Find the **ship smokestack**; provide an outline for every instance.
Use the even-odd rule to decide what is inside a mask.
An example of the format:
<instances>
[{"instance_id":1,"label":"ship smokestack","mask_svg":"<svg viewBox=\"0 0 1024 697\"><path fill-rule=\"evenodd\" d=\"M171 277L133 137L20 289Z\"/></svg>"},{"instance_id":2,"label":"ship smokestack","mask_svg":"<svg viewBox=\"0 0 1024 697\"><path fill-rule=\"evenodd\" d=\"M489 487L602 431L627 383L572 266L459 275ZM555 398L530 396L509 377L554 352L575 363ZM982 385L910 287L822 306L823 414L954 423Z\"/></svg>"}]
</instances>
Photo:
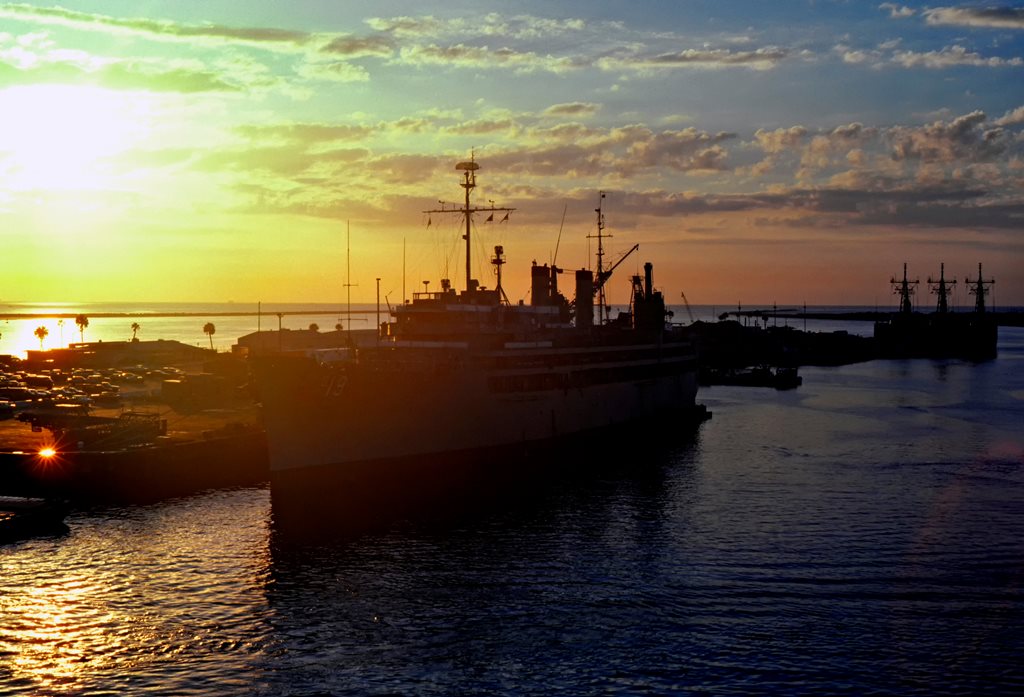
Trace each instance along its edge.
<instances>
[{"instance_id":1,"label":"ship smokestack","mask_svg":"<svg viewBox=\"0 0 1024 697\"><path fill-rule=\"evenodd\" d=\"M550 270L547 265L539 266L534 262L531 271L531 305L538 306L544 306L549 304L550 292Z\"/></svg>"},{"instance_id":2,"label":"ship smokestack","mask_svg":"<svg viewBox=\"0 0 1024 697\"><path fill-rule=\"evenodd\" d=\"M644 285L644 290L645 296L648 300L652 297L653 287L653 264L647 261L644 265L645 278Z\"/></svg>"},{"instance_id":3,"label":"ship smokestack","mask_svg":"<svg viewBox=\"0 0 1024 697\"><path fill-rule=\"evenodd\" d=\"M594 279L592 270L582 269L576 271L575 278L576 283L575 296L575 320L577 328L588 328L593 326L594 312Z\"/></svg>"}]
</instances>

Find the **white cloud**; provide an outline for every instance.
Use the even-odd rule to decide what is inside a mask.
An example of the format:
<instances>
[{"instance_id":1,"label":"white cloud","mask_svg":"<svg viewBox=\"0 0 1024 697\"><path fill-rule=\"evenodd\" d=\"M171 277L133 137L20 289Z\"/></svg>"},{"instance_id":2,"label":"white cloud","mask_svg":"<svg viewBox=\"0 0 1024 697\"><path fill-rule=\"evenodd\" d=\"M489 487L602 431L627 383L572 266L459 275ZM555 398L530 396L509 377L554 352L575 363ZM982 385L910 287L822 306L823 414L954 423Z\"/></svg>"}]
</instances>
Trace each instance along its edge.
<instances>
[{"instance_id":1,"label":"white cloud","mask_svg":"<svg viewBox=\"0 0 1024 697\"><path fill-rule=\"evenodd\" d=\"M879 5L879 9L888 10L891 18L904 18L912 16L915 14L915 10L908 7L886 2Z\"/></svg>"}]
</instances>

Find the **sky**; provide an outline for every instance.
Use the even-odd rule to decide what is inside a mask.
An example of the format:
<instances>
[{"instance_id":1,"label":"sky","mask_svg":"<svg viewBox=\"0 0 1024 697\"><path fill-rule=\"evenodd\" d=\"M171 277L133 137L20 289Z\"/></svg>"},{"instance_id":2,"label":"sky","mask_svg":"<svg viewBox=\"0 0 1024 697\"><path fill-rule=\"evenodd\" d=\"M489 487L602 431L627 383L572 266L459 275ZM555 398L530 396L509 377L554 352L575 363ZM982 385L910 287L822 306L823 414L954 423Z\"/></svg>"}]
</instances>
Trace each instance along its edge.
<instances>
[{"instance_id":1,"label":"sky","mask_svg":"<svg viewBox=\"0 0 1024 697\"><path fill-rule=\"evenodd\" d=\"M630 276L653 261L656 285L672 303L684 293L690 304L830 304L896 306L890 280L907 264L922 307L935 304L925 282L940 273L958 280L953 302L973 304L964 281L982 266L997 305L1024 305L1024 5L881 3L816 0L742 1L398 2L187 0L67 0L0 5L0 302L196 301L277 302L374 302L377 283L392 302L444 277L464 286L463 246L456 216L423 213L462 199L456 163L472 157L479 165L475 204L515 208L507 220L474 216L473 275L493 288L493 245L505 246L503 285L511 300L529 299L529 265L535 261L572 269L595 266L596 206L602 201L610 263L638 244L608 284L610 302L626 302Z\"/></svg>"}]
</instances>

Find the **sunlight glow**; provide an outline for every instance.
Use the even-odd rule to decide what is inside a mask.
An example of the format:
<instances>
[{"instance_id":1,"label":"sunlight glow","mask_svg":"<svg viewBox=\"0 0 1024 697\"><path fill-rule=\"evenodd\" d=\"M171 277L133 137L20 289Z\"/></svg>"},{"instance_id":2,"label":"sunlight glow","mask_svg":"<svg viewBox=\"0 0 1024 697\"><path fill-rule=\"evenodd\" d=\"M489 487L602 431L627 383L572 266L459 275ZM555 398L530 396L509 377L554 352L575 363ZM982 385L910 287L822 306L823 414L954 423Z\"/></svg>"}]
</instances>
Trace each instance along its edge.
<instances>
[{"instance_id":1,"label":"sunlight glow","mask_svg":"<svg viewBox=\"0 0 1024 697\"><path fill-rule=\"evenodd\" d=\"M54 448L50 447L45 447L39 450L38 454L41 458L48 459L56 456L57 452Z\"/></svg>"},{"instance_id":2,"label":"sunlight glow","mask_svg":"<svg viewBox=\"0 0 1024 697\"><path fill-rule=\"evenodd\" d=\"M5 175L0 188L16 192L99 191L110 186L116 175L117 156L143 140L148 134L148 105L144 96L121 93L96 87L42 84L31 86L17 86L0 91L0 112L5 116L5 127L0 133L0 170Z\"/></svg>"}]
</instances>

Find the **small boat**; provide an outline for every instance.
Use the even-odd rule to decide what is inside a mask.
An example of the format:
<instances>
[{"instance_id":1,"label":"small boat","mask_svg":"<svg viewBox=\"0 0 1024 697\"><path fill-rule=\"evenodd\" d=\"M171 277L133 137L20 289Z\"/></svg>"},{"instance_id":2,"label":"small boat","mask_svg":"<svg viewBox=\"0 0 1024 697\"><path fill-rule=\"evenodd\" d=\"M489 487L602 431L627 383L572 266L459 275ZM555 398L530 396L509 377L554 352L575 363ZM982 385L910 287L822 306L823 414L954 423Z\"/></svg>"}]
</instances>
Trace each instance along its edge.
<instances>
[{"instance_id":1,"label":"small boat","mask_svg":"<svg viewBox=\"0 0 1024 697\"><path fill-rule=\"evenodd\" d=\"M38 498L16 497L0 497L0 545L37 536L58 535L66 533L68 529L63 521L67 511L65 503Z\"/></svg>"}]
</instances>

